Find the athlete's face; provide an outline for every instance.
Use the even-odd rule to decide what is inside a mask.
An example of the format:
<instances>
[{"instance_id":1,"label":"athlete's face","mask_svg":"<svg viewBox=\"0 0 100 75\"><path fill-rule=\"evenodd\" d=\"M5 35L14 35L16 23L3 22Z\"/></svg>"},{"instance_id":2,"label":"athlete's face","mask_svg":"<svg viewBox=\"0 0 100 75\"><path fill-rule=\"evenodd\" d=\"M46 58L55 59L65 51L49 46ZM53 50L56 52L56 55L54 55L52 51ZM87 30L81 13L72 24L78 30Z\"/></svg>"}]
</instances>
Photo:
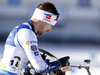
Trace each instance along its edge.
<instances>
[{"instance_id":1,"label":"athlete's face","mask_svg":"<svg viewBox=\"0 0 100 75\"><path fill-rule=\"evenodd\" d=\"M42 21L40 25L39 24L39 29L37 33L37 34L42 35L46 33L46 32L50 32L52 27L54 26L52 25Z\"/></svg>"}]
</instances>

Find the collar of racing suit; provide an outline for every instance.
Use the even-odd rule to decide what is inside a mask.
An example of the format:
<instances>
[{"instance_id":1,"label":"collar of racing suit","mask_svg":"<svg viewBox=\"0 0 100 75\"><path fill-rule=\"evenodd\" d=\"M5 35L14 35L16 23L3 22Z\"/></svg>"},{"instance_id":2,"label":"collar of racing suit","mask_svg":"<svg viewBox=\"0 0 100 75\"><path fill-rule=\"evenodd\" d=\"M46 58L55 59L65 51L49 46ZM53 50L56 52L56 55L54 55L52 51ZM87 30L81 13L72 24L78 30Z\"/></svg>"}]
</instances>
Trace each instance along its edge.
<instances>
[{"instance_id":1,"label":"collar of racing suit","mask_svg":"<svg viewBox=\"0 0 100 75\"><path fill-rule=\"evenodd\" d=\"M33 32L35 32L35 29L33 24L31 20L28 20L28 24L29 23L31 27ZM35 33L36 35L38 34L36 33Z\"/></svg>"}]
</instances>

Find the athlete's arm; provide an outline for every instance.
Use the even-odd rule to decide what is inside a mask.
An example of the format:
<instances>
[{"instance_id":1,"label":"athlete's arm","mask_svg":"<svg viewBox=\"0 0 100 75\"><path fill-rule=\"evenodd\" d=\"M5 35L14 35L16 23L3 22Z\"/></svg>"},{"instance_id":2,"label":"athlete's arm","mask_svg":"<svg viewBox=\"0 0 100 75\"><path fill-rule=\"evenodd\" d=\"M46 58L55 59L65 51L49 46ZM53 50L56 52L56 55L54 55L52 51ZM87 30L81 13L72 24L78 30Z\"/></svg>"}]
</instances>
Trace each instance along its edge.
<instances>
[{"instance_id":1,"label":"athlete's arm","mask_svg":"<svg viewBox=\"0 0 100 75\"><path fill-rule=\"evenodd\" d=\"M36 72L41 73L48 73L53 71L59 68L58 62L56 61L50 63L49 61L48 63L43 60L39 52L38 47L38 43L36 35L32 30L26 29L20 29L18 32L18 38L19 42L25 51L26 54L29 60L36 71Z\"/></svg>"}]
</instances>

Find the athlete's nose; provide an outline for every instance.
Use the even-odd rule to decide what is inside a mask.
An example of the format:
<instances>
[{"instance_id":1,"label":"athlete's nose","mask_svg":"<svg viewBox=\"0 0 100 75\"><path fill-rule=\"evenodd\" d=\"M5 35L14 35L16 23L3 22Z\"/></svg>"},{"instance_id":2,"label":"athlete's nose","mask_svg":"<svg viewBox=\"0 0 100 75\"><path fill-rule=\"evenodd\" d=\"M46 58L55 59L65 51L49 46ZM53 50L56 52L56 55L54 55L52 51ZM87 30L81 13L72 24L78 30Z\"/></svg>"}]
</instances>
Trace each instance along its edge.
<instances>
[{"instance_id":1,"label":"athlete's nose","mask_svg":"<svg viewBox=\"0 0 100 75\"><path fill-rule=\"evenodd\" d=\"M51 30L51 28L46 31L48 32L52 31Z\"/></svg>"}]
</instances>

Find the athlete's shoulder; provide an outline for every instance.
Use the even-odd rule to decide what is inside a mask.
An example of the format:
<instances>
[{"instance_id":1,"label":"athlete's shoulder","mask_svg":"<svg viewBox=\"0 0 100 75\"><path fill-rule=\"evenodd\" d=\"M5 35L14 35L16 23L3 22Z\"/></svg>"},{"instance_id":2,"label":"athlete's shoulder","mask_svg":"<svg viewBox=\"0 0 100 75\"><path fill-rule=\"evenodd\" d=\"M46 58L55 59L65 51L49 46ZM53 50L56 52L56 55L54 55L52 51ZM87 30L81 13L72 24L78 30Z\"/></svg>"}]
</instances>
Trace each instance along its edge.
<instances>
[{"instance_id":1,"label":"athlete's shoulder","mask_svg":"<svg viewBox=\"0 0 100 75\"><path fill-rule=\"evenodd\" d=\"M24 36L26 35L27 36L32 36L36 37L37 35L36 34L32 29L31 25L27 23L23 23L22 25L17 25L19 26L15 27L18 31L18 34L21 36L25 35Z\"/></svg>"},{"instance_id":2,"label":"athlete's shoulder","mask_svg":"<svg viewBox=\"0 0 100 75\"><path fill-rule=\"evenodd\" d=\"M32 29L30 25L28 23L24 23L15 27L17 29L21 29L25 28L28 29Z\"/></svg>"}]
</instances>

